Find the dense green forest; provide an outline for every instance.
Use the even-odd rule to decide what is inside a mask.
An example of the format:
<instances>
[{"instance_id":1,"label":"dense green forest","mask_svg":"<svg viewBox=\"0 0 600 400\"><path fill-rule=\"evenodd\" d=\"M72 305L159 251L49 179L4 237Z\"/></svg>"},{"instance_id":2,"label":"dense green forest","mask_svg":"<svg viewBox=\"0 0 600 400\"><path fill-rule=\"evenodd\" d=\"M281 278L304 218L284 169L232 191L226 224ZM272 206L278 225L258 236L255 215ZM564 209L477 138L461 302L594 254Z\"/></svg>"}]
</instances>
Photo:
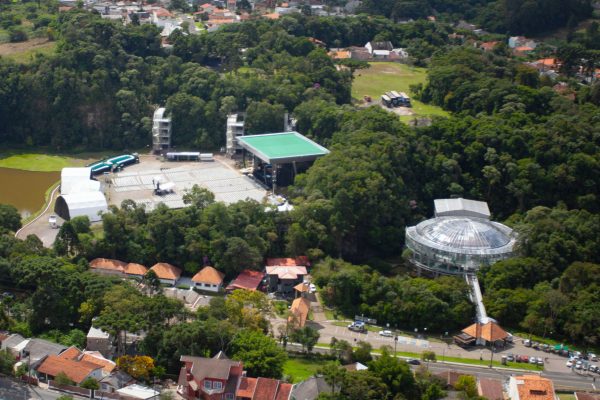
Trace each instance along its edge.
<instances>
[{"instance_id":1,"label":"dense green forest","mask_svg":"<svg viewBox=\"0 0 600 400\"><path fill-rule=\"evenodd\" d=\"M477 24L483 29L492 32L506 34L536 34L553 30L589 17L592 13L592 0L586 0L471 0L364 0L359 8L359 12L384 15L394 20L419 19L432 15L440 16L444 20L456 23L460 20L467 20Z\"/></svg>"},{"instance_id":2,"label":"dense green forest","mask_svg":"<svg viewBox=\"0 0 600 400\"><path fill-rule=\"evenodd\" d=\"M168 325L168 320L182 311L174 304L161 310L143 296L135 296L126 326L115 316L126 307L117 300L133 295L111 281L86 272L87 260L100 256L147 264L166 260L194 274L207 258L230 278L244 268L261 268L263 257L307 255L316 263L316 277L323 288L325 301L347 314L361 312L409 330L443 313L429 327L435 330L457 329L468 323L472 312L464 283L450 278L427 280L392 273L391 264L399 261L404 245L404 229L430 216L434 198L461 196L488 201L496 220L505 221L519 232L519 257L480 271L488 312L509 327L567 339L582 345L600 346L600 318L595 297L600 244L598 196L600 190L599 85L584 86L568 81L576 100L557 94L553 83L502 50L486 52L449 40L449 25L420 21L399 25L383 17L328 18L299 15L281 17L278 21L258 20L227 26L214 33L196 36L172 35L173 50L169 54L160 45L157 29L151 26L121 26L79 10L71 10L51 22L57 33L58 45L55 57L39 57L27 66L0 59L0 140L8 146L47 146L56 150L142 147L149 143L150 116L155 106L165 104L172 113L175 143L178 147L215 148L224 143L224 116L232 110L248 110L248 122L254 132L278 130L284 108L298 118L298 130L331 149L287 191L296 208L291 213L268 213L260 203L246 201L231 205L216 203L210 194L196 187L185 197L189 207L175 211L161 206L149 213L129 200L103 217L102 234L92 232L86 220L64 223L54 249L47 251L35 237L21 242L4 233L0 242L0 262L6 282L32 295L5 314L4 325L22 332L68 331L71 323L85 330L94 316L111 331L145 328L146 318L161 328L149 335L147 348L162 364L174 369L175 339L208 337L195 351L215 351L228 332L208 310L189 324ZM396 45L408 48L415 61L430 65L427 84L413 87L415 97L453 112L450 118L433 119L431 126L412 129L378 106L357 110L351 104L351 73L337 70L325 50L314 46L307 38L312 36L333 46L361 45L374 38L390 40ZM582 53L594 56L597 27L573 35L571 42L557 49L574 60ZM1 208L0 223L7 232L18 228L15 211ZM262 321L235 322L236 327L263 329Z\"/></svg>"}]
</instances>

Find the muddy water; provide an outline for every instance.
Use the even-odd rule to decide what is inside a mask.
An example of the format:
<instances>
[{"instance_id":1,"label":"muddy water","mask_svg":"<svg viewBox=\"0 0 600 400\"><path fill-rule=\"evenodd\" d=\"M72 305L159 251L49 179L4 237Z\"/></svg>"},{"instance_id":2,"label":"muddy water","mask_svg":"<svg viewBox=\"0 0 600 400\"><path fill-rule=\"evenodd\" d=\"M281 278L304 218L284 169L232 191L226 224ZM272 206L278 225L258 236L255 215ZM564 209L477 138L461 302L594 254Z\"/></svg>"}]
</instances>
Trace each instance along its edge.
<instances>
[{"instance_id":1,"label":"muddy water","mask_svg":"<svg viewBox=\"0 0 600 400\"><path fill-rule=\"evenodd\" d=\"M36 172L20 170L16 169L0 168L0 204L10 204L16 206L24 219L39 210L44 205L44 195L47 189L60 179L60 172Z\"/></svg>"}]
</instances>

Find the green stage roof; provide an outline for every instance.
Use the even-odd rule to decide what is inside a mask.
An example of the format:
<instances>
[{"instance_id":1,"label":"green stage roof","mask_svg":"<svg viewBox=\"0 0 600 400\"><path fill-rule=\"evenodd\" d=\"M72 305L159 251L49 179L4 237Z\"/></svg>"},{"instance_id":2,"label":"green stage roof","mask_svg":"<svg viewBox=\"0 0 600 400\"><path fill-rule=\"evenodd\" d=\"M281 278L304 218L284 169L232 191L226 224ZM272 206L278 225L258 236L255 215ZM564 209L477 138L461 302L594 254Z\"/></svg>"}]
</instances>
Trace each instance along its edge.
<instances>
[{"instance_id":1,"label":"green stage roof","mask_svg":"<svg viewBox=\"0 0 600 400\"><path fill-rule=\"evenodd\" d=\"M286 132L280 133L242 136L237 139L241 146L252 153L266 163L288 163L296 161L311 161L321 156L328 154L328 150L297 132Z\"/></svg>"}]
</instances>

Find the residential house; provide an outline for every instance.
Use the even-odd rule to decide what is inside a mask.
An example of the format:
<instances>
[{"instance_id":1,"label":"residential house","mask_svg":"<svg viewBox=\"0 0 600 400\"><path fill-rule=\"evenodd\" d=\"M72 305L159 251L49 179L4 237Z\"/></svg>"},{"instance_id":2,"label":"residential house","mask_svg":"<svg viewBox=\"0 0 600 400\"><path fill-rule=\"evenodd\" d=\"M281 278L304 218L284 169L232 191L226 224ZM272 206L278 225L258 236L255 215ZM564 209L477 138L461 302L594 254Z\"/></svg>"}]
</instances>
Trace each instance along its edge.
<instances>
[{"instance_id":1,"label":"residential house","mask_svg":"<svg viewBox=\"0 0 600 400\"><path fill-rule=\"evenodd\" d=\"M534 40L521 36L513 36L508 39L508 44L509 48L514 49L518 48L519 47L529 47L533 49L537 48L537 44Z\"/></svg>"},{"instance_id":2,"label":"residential house","mask_svg":"<svg viewBox=\"0 0 600 400\"><path fill-rule=\"evenodd\" d=\"M294 297L306 297L310 292L310 287L309 282L302 282L298 284L294 287L294 288L296 296Z\"/></svg>"},{"instance_id":3,"label":"residential house","mask_svg":"<svg viewBox=\"0 0 600 400\"><path fill-rule=\"evenodd\" d=\"M177 282L181 276L181 270L178 268L170 264L161 262L156 264L149 269L154 272L162 283L167 284L175 286Z\"/></svg>"},{"instance_id":4,"label":"residential house","mask_svg":"<svg viewBox=\"0 0 600 400\"><path fill-rule=\"evenodd\" d=\"M112 259L100 258L96 258L89 263L90 268L92 271L100 274L120 276L134 278L141 278L147 273L147 268L141 264L133 263L126 263L122 261Z\"/></svg>"},{"instance_id":5,"label":"residential house","mask_svg":"<svg viewBox=\"0 0 600 400\"><path fill-rule=\"evenodd\" d=\"M328 53L329 57L335 60L351 59L352 55L351 51L349 50L340 49L336 48L332 48Z\"/></svg>"},{"instance_id":6,"label":"residential house","mask_svg":"<svg viewBox=\"0 0 600 400\"><path fill-rule=\"evenodd\" d=\"M116 370L118 371L113 371L110 375L103 377L99 382L100 388L103 392L112 393L116 392L117 390L127 386L131 385L136 382L130 375L120 370Z\"/></svg>"},{"instance_id":7,"label":"residential house","mask_svg":"<svg viewBox=\"0 0 600 400\"><path fill-rule=\"evenodd\" d=\"M528 46L520 46L513 49L513 55L518 56L525 56L531 53L535 50L535 48Z\"/></svg>"},{"instance_id":8,"label":"residential house","mask_svg":"<svg viewBox=\"0 0 600 400\"><path fill-rule=\"evenodd\" d=\"M201 289L207 291L215 292L219 292L222 287L225 274L217 270L211 266L206 266L201 270L193 276L192 280L194 283L196 288Z\"/></svg>"},{"instance_id":9,"label":"residential house","mask_svg":"<svg viewBox=\"0 0 600 400\"><path fill-rule=\"evenodd\" d=\"M496 41L492 41L488 42L484 42L480 44L479 48L486 52L492 51L500 42Z\"/></svg>"},{"instance_id":10,"label":"residential house","mask_svg":"<svg viewBox=\"0 0 600 400\"><path fill-rule=\"evenodd\" d=\"M303 297L297 297L292 303L290 310L291 315L288 318L288 322L296 328L301 328L305 325L310 309L310 301Z\"/></svg>"},{"instance_id":11,"label":"residential house","mask_svg":"<svg viewBox=\"0 0 600 400\"><path fill-rule=\"evenodd\" d=\"M273 379L260 377L256 378L247 377L243 376L240 380L239 386L236 392L236 400L288 400L292 389L294 385Z\"/></svg>"},{"instance_id":12,"label":"residential house","mask_svg":"<svg viewBox=\"0 0 600 400\"><path fill-rule=\"evenodd\" d=\"M269 292L278 292L284 294L289 294L293 293L294 287L299 283L303 282L304 278L307 274L307 270L305 266L294 266L279 265L275 266L266 266L267 284L267 288Z\"/></svg>"},{"instance_id":13,"label":"residential house","mask_svg":"<svg viewBox=\"0 0 600 400\"><path fill-rule=\"evenodd\" d=\"M478 378L477 385L478 395L488 400L504 400L504 396L502 382L498 380L494 379L484 378Z\"/></svg>"},{"instance_id":14,"label":"residential house","mask_svg":"<svg viewBox=\"0 0 600 400\"><path fill-rule=\"evenodd\" d=\"M487 323L483 324L479 322L475 323L464 329L463 329L461 334L454 336L455 342L460 345L470 345L474 344L479 345L487 345L494 344L503 346L509 335L506 331L501 328L495 321L488 321Z\"/></svg>"},{"instance_id":15,"label":"residential house","mask_svg":"<svg viewBox=\"0 0 600 400\"><path fill-rule=\"evenodd\" d=\"M2 341L1 350L7 350L15 357L20 359L22 350L26 345L30 339L26 339L19 334L11 334L6 338Z\"/></svg>"},{"instance_id":16,"label":"residential house","mask_svg":"<svg viewBox=\"0 0 600 400\"><path fill-rule=\"evenodd\" d=\"M90 351L96 351L107 357L112 355L114 350L113 343L113 339L110 334L100 329L98 329L92 326L89 330L86 339L86 349Z\"/></svg>"},{"instance_id":17,"label":"residential house","mask_svg":"<svg viewBox=\"0 0 600 400\"><path fill-rule=\"evenodd\" d=\"M381 41L379 42L368 42L365 46L365 48L373 58L378 58L385 59L389 58L390 54L394 48L390 41Z\"/></svg>"},{"instance_id":18,"label":"residential house","mask_svg":"<svg viewBox=\"0 0 600 400\"><path fill-rule=\"evenodd\" d=\"M265 277L265 273L258 271L250 270L246 269L241 272L234 281L232 281L227 287L225 291L230 292L237 289L243 289L247 290L254 291L258 290L262 282Z\"/></svg>"},{"instance_id":19,"label":"residential house","mask_svg":"<svg viewBox=\"0 0 600 400\"><path fill-rule=\"evenodd\" d=\"M116 392L124 399L131 400L129 399L150 400L158 400L160 396L159 392L151 388L137 384L133 384L117 390Z\"/></svg>"},{"instance_id":20,"label":"residential house","mask_svg":"<svg viewBox=\"0 0 600 400\"><path fill-rule=\"evenodd\" d=\"M97 364L67 357L62 357L59 355L48 355L36 369L37 373L39 379L46 382L50 380L54 380L57 375L63 373L77 385L81 384L86 378L93 378L99 381L102 377L102 366Z\"/></svg>"},{"instance_id":21,"label":"residential house","mask_svg":"<svg viewBox=\"0 0 600 400\"><path fill-rule=\"evenodd\" d=\"M313 400L317 398L321 393L331 393L332 389L322 376L313 376L295 385L294 386L290 394L290 399L295 400Z\"/></svg>"},{"instance_id":22,"label":"residential house","mask_svg":"<svg viewBox=\"0 0 600 400\"><path fill-rule=\"evenodd\" d=\"M267 266L303 266L310 267L310 262L307 256L300 256L293 258L267 258L266 263Z\"/></svg>"},{"instance_id":23,"label":"residential house","mask_svg":"<svg viewBox=\"0 0 600 400\"><path fill-rule=\"evenodd\" d=\"M22 350L20 359L24 359L26 357L30 366L35 367L38 362L51 355L58 355L65 351L67 347L63 345L48 341L43 339L34 338L29 340Z\"/></svg>"},{"instance_id":24,"label":"residential house","mask_svg":"<svg viewBox=\"0 0 600 400\"><path fill-rule=\"evenodd\" d=\"M555 394L553 383L550 379L542 377L538 375L524 375L520 376L511 376L508 385L508 396L510 400L558 400L558 398Z\"/></svg>"},{"instance_id":25,"label":"residential house","mask_svg":"<svg viewBox=\"0 0 600 400\"><path fill-rule=\"evenodd\" d=\"M102 373L103 377L109 376L115 371L116 367L116 363L113 361L106 358L100 353L96 351L84 351L79 358L80 360L96 364L102 366Z\"/></svg>"},{"instance_id":26,"label":"residential house","mask_svg":"<svg viewBox=\"0 0 600 400\"><path fill-rule=\"evenodd\" d=\"M209 358L189 356L181 356L180 360L185 364L181 369L178 382L178 393L186 399L191 400L199 399L206 400L212 400L223 399L232 400L235 398L240 379L243 375L243 364L239 361L234 361L226 358L220 353L213 358Z\"/></svg>"}]
</instances>

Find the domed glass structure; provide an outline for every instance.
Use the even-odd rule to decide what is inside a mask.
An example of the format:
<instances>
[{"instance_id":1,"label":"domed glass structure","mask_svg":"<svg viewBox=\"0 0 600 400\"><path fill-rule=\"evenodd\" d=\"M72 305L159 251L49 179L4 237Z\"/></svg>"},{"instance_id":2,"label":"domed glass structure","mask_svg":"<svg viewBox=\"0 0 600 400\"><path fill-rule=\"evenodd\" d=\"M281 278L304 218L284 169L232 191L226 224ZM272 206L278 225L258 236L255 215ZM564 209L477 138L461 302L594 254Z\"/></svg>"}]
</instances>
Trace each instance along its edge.
<instances>
[{"instance_id":1,"label":"domed glass structure","mask_svg":"<svg viewBox=\"0 0 600 400\"><path fill-rule=\"evenodd\" d=\"M406 245L411 251L411 260L417 267L438 273L453 274L458 274L474 272L482 265L488 265L512 256L516 238L512 230L505 225L482 218L463 216L445 216L430 219L422 222L415 226L406 228Z\"/></svg>"}]
</instances>

